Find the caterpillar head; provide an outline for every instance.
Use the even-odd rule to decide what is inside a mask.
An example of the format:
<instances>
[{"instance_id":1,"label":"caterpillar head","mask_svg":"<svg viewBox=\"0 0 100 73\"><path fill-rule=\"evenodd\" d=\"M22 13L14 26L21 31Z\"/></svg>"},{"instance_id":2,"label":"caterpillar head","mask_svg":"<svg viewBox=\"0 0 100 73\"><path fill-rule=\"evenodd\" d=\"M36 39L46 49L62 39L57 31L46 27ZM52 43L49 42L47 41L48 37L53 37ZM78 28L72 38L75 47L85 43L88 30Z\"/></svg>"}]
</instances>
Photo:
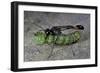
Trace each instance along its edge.
<instances>
[{"instance_id":1,"label":"caterpillar head","mask_svg":"<svg viewBox=\"0 0 100 73\"><path fill-rule=\"evenodd\" d=\"M34 34L33 41L37 44L44 44L45 40L45 36L46 36L44 32L39 32L41 31L37 32Z\"/></svg>"}]
</instances>

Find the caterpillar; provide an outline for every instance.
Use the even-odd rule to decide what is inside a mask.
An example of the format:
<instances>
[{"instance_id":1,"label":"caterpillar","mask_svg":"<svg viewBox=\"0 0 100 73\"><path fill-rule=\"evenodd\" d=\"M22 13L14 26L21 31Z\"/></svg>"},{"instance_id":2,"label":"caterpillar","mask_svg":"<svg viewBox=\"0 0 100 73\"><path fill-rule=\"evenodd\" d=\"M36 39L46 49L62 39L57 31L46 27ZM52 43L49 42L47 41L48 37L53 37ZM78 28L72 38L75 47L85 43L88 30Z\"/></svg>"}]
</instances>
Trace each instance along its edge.
<instances>
[{"instance_id":1,"label":"caterpillar","mask_svg":"<svg viewBox=\"0 0 100 73\"><path fill-rule=\"evenodd\" d=\"M71 33L64 35L66 34L54 35L56 36L49 34L46 38L46 34L43 32L39 32L41 31L38 32L34 35L33 40L36 44L50 44L63 45L68 45L72 44L76 42L80 39L80 32L79 31L75 31Z\"/></svg>"}]
</instances>

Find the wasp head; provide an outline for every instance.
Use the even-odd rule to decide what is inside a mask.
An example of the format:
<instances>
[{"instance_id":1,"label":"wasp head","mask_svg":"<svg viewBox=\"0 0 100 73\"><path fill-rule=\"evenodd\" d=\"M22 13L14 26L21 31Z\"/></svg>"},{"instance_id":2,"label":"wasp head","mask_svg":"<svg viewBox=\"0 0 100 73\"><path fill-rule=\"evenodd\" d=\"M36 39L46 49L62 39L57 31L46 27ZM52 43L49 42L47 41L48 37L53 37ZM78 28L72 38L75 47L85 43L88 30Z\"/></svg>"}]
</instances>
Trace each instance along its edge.
<instances>
[{"instance_id":1,"label":"wasp head","mask_svg":"<svg viewBox=\"0 0 100 73\"><path fill-rule=\"evenodd\" d=\"M80 30L84 30L84 26L80 25L76 25L76 28Z\"/></svg>"}]
</instances>

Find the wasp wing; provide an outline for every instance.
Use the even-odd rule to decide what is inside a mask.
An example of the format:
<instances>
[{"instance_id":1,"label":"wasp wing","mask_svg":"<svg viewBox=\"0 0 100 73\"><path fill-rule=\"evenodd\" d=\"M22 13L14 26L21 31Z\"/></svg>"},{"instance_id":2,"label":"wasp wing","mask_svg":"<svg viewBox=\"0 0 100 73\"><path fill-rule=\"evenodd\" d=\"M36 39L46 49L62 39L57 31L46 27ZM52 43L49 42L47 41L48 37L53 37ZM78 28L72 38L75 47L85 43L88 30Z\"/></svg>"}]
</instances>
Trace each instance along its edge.
<instances>
[{"instance_id":1,"label":"wasp wing","mask_svg":"<svg viewBox=\"0 0 100 73\"><path fill-rule=\"evenodd\" d=\"M71 25L66 25L68 26L55 26L50 29L57 30L63 31L69 29L74 29L75 27Z\"/></svg>"}]
</instances>

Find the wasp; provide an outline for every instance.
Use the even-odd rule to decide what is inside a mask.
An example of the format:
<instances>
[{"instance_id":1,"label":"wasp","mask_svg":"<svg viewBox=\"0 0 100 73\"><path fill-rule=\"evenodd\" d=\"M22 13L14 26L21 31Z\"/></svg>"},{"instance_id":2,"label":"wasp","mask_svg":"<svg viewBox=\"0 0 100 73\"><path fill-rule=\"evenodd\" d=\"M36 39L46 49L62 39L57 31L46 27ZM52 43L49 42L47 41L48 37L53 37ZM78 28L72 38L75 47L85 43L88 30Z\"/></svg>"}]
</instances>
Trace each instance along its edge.
<instances>
[{"instance_id":1,"label":"wasp","mask_svg":"<svg viewBox=\"0 0 100 73\"><path fill-rule=\"evenodd\" d=\"M72 44L76 42L80 39L80 30L84 30L84 27L81 25L71 26L73 25L69 25L65 26L54 26L51 28L44 29L42 32L41 30L36 32L34 35L34 39L35 43L40 44L50 44L63 45L67 45ZM67 34L65 34L61 32L68 29L72 29L77 30L71 33Z\"/></svg>"}]
</instances>

